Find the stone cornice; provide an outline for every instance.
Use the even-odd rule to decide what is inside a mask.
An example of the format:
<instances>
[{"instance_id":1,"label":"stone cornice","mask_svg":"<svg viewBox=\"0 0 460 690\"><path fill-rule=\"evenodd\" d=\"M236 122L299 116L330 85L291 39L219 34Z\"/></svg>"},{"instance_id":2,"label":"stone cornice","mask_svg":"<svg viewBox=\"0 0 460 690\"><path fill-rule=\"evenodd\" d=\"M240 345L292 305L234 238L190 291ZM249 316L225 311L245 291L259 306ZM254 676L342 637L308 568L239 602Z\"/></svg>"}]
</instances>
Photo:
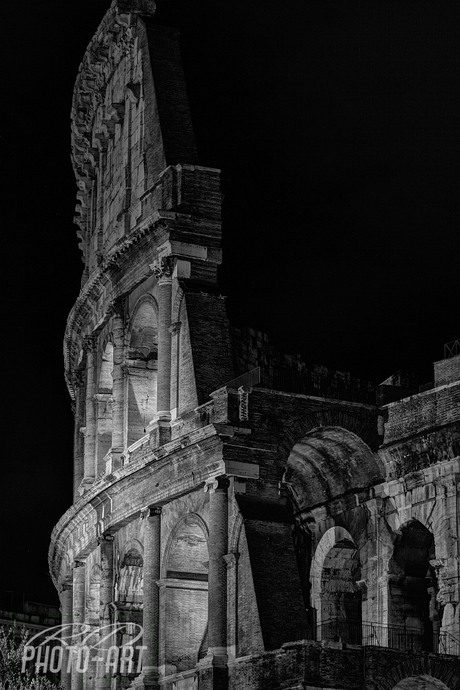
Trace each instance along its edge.
<instances>
[{"instance_id":1,"label":"stone cornice","mask_svg":"<svg viewBox=\"0 0 460 690\"><path fill-rule=\"evenodd\" d=\"M82 288L78 297L68 317L64 339L64 362L66 383L72 399L75 399L75 390L71 376L72 366L78 354L75 347L76 343L81 341L84 331L86 320L92 313L92 307L96 305L105 286L112 282L110 272L117 268L118 262L132 247L140 242L143 237L166 228L168 224L161 218L161 212L155 212L151 217L141 224L139 228L116 244ZM111 313L110 304L122 295L112 294L106 317L110 319ZM139 276L139 282L143 281L147 276Z\"/></svg>"},{"instance_id":2,"label":"stone cornice","mask_svg":"<svg viewBox=\"0 0 460 690\"><path fill-rule=\"evenodd\" d=\"M100 498L106 500L131 486L138 485L146 477L151 482L152 473L159 473L171 466L172 456L176 463L189 456L198 444L201 452L204 446L222 448L222 443L214 425L210 424L186 435L186 444L183 436L151 451L147 454L108 475L103 476L81 497L67 510L53 529L48 556L50 571L56 583L59 568L57 566L65 556L69 540L79 527L88 523L95 511L94 506ZM175 477L168 485L164 481L155 498L155 503L160 504L174 496L194 490L208 478L210 473L209 467L203 466L200 471L193 471L187 481L185 476ZM138 506L130 504L126 515L117 515L117 524L133 517L145 507L144 503ZM224 471L222 459L222 468L213 468L213 473L220 474ZM97 537L95 535L87 535L88 544ZM113 528L114 524L110 522L103 528Z\"/></svg>"}]
</instances>

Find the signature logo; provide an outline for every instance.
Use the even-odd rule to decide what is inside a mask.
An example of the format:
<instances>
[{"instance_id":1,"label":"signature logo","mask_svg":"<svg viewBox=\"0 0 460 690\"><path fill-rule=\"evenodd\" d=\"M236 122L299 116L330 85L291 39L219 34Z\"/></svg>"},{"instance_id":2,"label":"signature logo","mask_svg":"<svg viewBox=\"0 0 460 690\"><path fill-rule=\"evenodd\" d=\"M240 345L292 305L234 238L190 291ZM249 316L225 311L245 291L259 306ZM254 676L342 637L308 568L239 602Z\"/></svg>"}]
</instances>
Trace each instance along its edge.
<instances>
[{"instance_id":1,"label":"signature logo","mask_svg":"<svg viewBox=\"0 0 460 690\"><path fill-rule=\"evenodd\" d=\"M71 624L55 626L39 632L29 639L23 650L21 672L34 668L35 674L59 673L63 670L67 672L85 673L91 664L102 665L101 673L126 675L141 672L143 652L147 648L142 645L143 627L135 623L116 623L98 627L85 624Z\"/></svg>"}]
</instances>

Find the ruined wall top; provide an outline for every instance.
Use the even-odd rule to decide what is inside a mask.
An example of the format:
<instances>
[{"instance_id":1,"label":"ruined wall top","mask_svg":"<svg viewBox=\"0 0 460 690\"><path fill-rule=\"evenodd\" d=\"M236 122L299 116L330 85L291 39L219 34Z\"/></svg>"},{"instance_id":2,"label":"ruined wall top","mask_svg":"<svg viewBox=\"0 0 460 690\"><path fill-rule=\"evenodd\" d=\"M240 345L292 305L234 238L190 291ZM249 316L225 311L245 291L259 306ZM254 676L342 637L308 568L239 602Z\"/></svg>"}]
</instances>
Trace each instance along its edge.
<instances>
[{"instance_id":1,"label":"ruined wall top","mask_svg":"<svg viewBox=\"0 0 460 690\"><path fill-rule=\"evenodd\" d=\"M183 164L195 165L198 161L179 48L179 36L176 29L155 24L155 3L150 0L114 0L86 50L75 85L71 115L72 141L72 160L78 187L75 221L79 228L78 233L84 266L83 284L114 248L155 210L177 208L177 194L171 199L168 184L162 186L162 175L168 167ZM157 195L152 206L151 194Z\"/></svg>"}]
</instances>

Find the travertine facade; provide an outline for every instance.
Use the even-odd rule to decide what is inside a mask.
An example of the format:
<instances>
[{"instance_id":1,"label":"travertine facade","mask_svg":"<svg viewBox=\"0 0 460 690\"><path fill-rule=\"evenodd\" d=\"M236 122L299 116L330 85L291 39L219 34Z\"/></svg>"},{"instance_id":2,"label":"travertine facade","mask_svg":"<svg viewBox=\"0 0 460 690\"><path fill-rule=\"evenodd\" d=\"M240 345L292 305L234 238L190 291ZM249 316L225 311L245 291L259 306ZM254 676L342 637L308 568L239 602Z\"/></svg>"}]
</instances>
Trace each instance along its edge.
<instances>
[{"instance_id":1,"label":"travertine facade","mask_svg":"<svg viewBox=\"0 0 460 690\"><path fill-rule=\"evenodd\" d=\"M307 367L295 358L277 354L260 333L231 329L216 281L221 249L219 170L203 167L197 158L175 30L156 25L152 0L114 0L85 54L76 83L72 115L73 162L79 190L77 216L84 266L81 292L69 316L65 339L66 377L75 412L74 465L74 502L53 530L49 567L61 597L63 621L99 627L115 620L143 624L145 652L142 674L106 673L103 665L93 660L85 674L63 672L65 688L255 689L301 688L370 689L445 688L460 690L460 667L458 479L460 475L460 356L436 362L434 388L407 397L389 381L377 390L342 373Z\"/></svg>"}]
</instances>

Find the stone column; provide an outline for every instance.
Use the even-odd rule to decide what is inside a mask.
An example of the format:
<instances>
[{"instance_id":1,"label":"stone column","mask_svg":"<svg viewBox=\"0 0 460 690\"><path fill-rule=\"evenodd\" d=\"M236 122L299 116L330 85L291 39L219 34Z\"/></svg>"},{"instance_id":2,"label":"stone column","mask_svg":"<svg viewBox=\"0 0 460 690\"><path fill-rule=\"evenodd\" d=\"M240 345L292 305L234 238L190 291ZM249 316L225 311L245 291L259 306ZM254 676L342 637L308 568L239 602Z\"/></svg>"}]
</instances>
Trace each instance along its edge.
<instances>
[{"instance_id":1,"label":"stone column","mask_svg":"<svg viewBox=\"0 0 460 690\"><path fill-rule=\"evenodd\" d=\"M73 573L73 609L74 641L81 640L78 634L80 630L80 626L84 625L85 619L85 564L80 561L75 561ZM72 666L71 679L71 690L83 690L83 673L77 671L75 662ZM77 649L74 653L74 660L76 660Z\"/></svg>"},{"instance_id":2,"label":"stone column","mask_svg":"<svg viewBox=\"0 0 460 690\"><path fill-rule=\"evenodd\" d=\"M72 383L75 394L74 417L74 479L73 488L74 502L78 499L79 495L78 490L84 477L84 439L82 435L82 429L85 423L85 413L84 382L83 371L79 369L72 373Z\"/></svg>"},{"instance_id":3,"label":"stone column","mask_svg":"<svg viewBox=\"0 0 460 690\"><path fill-rule=\"evenodd\" d=\"M237 654L238 634L238 563L239 553L233 552L224 556L227 569L228 591L229 595L227 605L228 627L228 652L230 657L230 661L234 661Z\"/></svg>"},{"instance_id":4,"label":"stone column","mask_svg":"<svg viewBox=\"0 0 460 690\"><path fill-rule=\"evenodd\" d=\"M83 485L88 485L92 484L95 478L95 452L96 430L96 420L94 396L96 391L95 372L95 340L91 337L86 337L84 347L86 351L86 371L87 375L86 394L86 427L84 449L84 472Z\"/></svg>"},{"instance_id":5,"label":"stone column","mask_svg":"<svg viewBox=\"0 0 460 690\"><path fill-rule=\"evenodd\" d=\"M209 559L208 594L208 658L211 658L214 666L226 666L227 662L227 569L224 557L228 550L228 491L229 481L226 476L222 476L206 483L205 490L209 492L210 507L209 516Z\"/></svg>"},{"instance_id":6,"label":"stone column","mask_svg":"<svg viewBox=\"0 0 460 690\"><path fill-rule=\"evenodd\" d=\"M154 271L158 279L158 299L159 307L158 330L158 365L157 388L157 411L159 430L159 444L162 445L170 440L171 403L170 399L171 379L171 337L172 287L172 273L175 260L171 257L167 257L160 260L154 267Z\"/></svg>"},{"instance_id":7,"label":"stone column","mask_svg":"<svg viewBox=\"0 0 460 690\"><path fill-rule=\"evenodd\" d=\"M113 326L113 388L112 395L113 399L112 416L112 447L113 469L121 468L122 462L122 456L125 445L124 431L125 399L125 391L123 366L124 358L124 328L122 307L121 303L117 300L114 305Z\"/></svg>"},{"instance_id":8,"label":"stone column","mask_svg":"<svg viewBox=\"0 0 460 690\"><path fill-rule=\"evenodd\" d=\"M113 535L105 535L98 538L100 549L101 578L100 583L100 609L99 613L101 646L99 657L104 660L98 663L95 687L96 690L110 690L111 686L111 678L112 672L106 668L107 654L109 647L115 644L115 637L110 635L110 627L114 621L112 612L113 592Z\"/></svg>"},{"instance_id":9,"label":"stone column","mask_svg":"<svg viewBox=\"0 0 460 690\"><path fill-rule=\"evenodd\" d=\"M63 628L63 636L67 638L71 637L72 616L73 606L73 588L71 584L65 584L60 592L61 612L61 620ZM65 646L62 647L64 651L61 670L61 683L64 690L71 690L71 674L67 671L69 655Z\"/></svg>"},{"instance_id":10,"label":"stone column","mask_svg":"<svg viewBox=\"0 0 460 690\"><path fill-rule=\"evenodd\" d=\"M159 623L160 619L159 612L159 591L158 582L160 578L161 526L161 507L152 507L144 510L141 515L144 520L144 555L143 578L143 628L144 632L143 641L144 650L143 659L143 676L144 688L155 689L159 688Z\"/></svg>"}]
</instances>

